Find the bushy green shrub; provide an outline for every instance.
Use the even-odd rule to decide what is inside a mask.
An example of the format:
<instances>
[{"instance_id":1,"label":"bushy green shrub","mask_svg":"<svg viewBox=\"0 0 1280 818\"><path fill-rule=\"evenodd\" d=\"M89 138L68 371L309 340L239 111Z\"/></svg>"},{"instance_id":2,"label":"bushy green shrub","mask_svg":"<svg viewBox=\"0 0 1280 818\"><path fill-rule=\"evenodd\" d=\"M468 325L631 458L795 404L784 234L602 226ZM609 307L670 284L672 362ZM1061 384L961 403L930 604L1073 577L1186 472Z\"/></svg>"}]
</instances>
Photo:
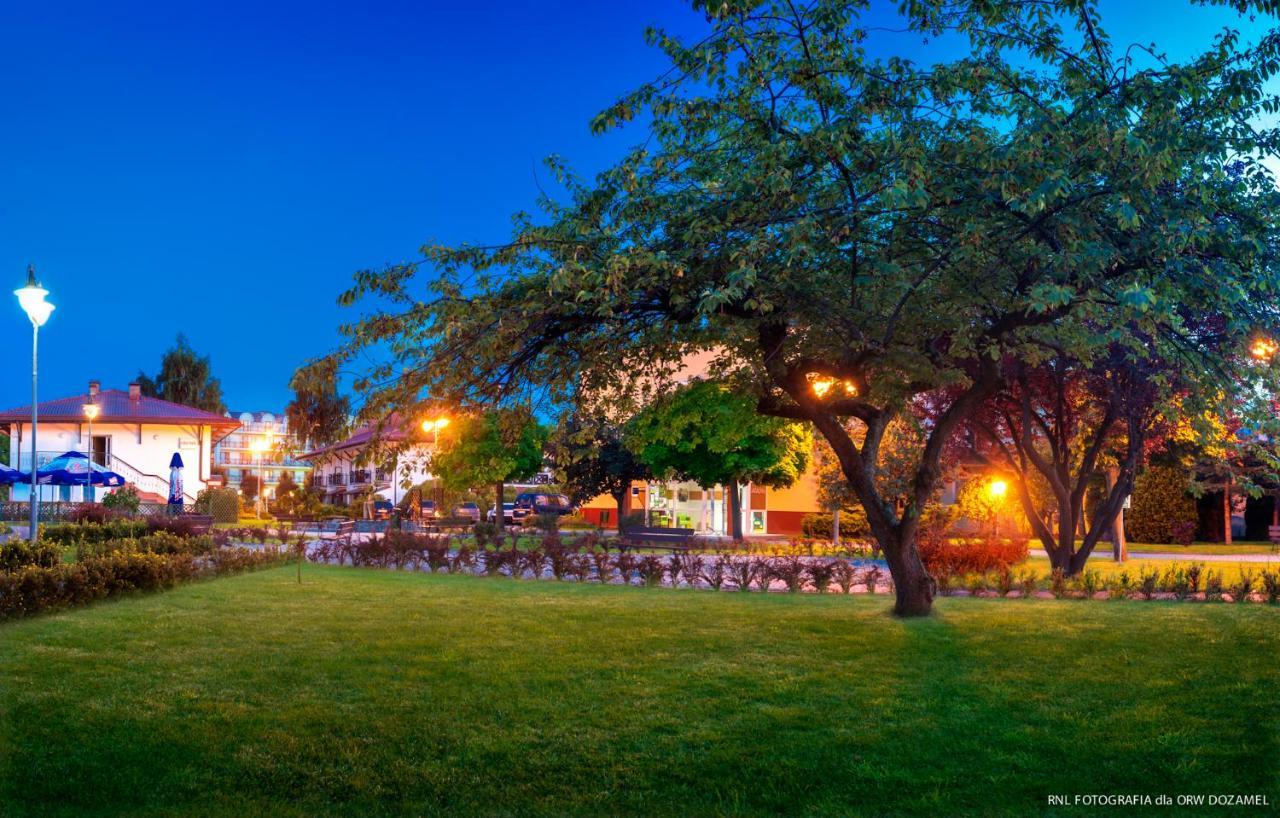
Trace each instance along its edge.
<instances>
[{"instance_id":1,"label":"bushy green shrub","mask_svg":"<svg viewBox=\"0 0 1280 818\"><path fill-rule=\"evenodd\" d=\"M60 549L43 540L33 547L29 541L23 540L16 540L0 544L0 572L10 572L19 570L28 566L52 567L61 561Z\"/></svg>"},{"instance_id":2,"label":"bushy green shrub","mask_svg":"<svg viewBox=\"0 0 1280 818\"><path fill-rule=\"evenodd\" d=\"M129 514L136 513L140 506L140 498L137 488L132 485L125 485L108 493L103 499L101 505L111 510Z\"/></svg>"},{"instance_id":3,"label":"bushy green shrub","mask_svg":"<svg viewBox=\"0 0 1280 818\"><path fill-rule=\"evenodd\" d=\"M141 537L148 531L148 523L144 520L134 520L121 518L98 522L68 523L41 526L41 538L57 544L66 545L75 545L83 543L96 543L114 539L123 539Z\"/></svg>"},{"instance_id":4,"label":"bushy green shrub","mask_svg":"<svg viewBox=\"0 0 1280 818\"><path fill-rule=\"evenodd\" d=\"M1187 541L1187 532L1194 532L1197 518L1196 502L1188 490L1190 485L1187 473L1176 467L1164 465L1152 465L1136 478L1131 501L1131 507L1125 514L1125 526L1127 538L1136 542L1169 544Z\"/></svg>"},{"instance_id":5,"label":"bushy green shrub","mask_svg":"<svg viewBox=\"0 0 1280 818\"><path fill-rule=\"evenodd\" d=\"M871 533L865 512L861 507L842 509L840 515L840 532L842 538L859 539L869 537ZM802 534L806 537L817 539L832 539L834 531L834 515L828 511L804 515L801 521Z\"/></svg>"},{"instance_id":6,"label":"bushy green shrub","mask_svg":"<svg viewBox=\"0 0 1280 818\"><path fill-rule=\"evenodd\" d=\"M81 604L134 591L158 590L202 576L213 576L282 563L286 558L279 553L244 549L222 549L201 560L189 554L163 554L133 551L124 551L72 564L59 563L50 567L30 566L11 573L0 573L0 620L22 617Z\"/></svg>"},{"instance_id":7,"label":"bushy green shrub","mask_svg":"<svg viewBox=\"0 0 1280 818\"><path fill-rule=\"evenodd\" d=\"M214 523L234 523L238 521L239 513L239 494L232 488L206 488L198 494L195 504L195 513L212 515Z\"/></svg>"}]
</instances>

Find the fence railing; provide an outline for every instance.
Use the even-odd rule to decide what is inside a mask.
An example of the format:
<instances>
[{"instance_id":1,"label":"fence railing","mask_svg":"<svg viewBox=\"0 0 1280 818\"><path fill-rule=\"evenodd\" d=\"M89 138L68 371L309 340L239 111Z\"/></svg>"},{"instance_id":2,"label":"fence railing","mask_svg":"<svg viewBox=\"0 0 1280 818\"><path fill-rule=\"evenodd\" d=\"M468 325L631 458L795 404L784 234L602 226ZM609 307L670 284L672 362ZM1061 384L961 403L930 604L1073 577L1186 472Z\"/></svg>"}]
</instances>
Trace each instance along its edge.
<instances>
[{"instance_id":1,"label":"fence railing","mask_svg":"<svg viewBox=\"0 0 1280 818\"><path fill-rule=\"evenodd\" d=\"M91 508L101 509L101 503L54 501L43 501L38 504L39 522L64 522L74 519L78 512ZM142 503L133 517L166 516L178 513L194 513L194 506L189 504L182 506L180 512L178 508L158 503ZM28 502L9 501L0 503L0 519L22 523L29 522L30 507Z\"/></svg>"}]
</instances>

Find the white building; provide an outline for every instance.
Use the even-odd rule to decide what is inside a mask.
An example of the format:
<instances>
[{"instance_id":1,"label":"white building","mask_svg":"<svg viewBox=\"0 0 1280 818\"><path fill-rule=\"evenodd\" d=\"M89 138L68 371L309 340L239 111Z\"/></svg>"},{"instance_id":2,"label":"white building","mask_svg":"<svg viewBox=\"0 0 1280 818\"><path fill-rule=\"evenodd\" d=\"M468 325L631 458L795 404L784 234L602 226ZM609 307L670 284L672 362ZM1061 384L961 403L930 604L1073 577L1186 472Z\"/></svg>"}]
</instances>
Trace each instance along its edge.
<instances>
[{"instance_id":1,"label":"white building","mask_svg":"<svg viewBox=\"0 0 1280 818\"><path fill-rule=\"evenodd\" d=\"M405 496L406 488L434 478L427 468L431 445L426 442L410 446L398 455L395 463L380 461L375 453L365 454L378 441L383 445L399 444L405 440L407 432L397 420L392 419L383 430L379 441L372 426L362 427L345 440L301 455L302 459L314 465L314 486L321 491L325 502L337 505L349 503L370 491L377 497L397 503Z\"/></svg>"},{"instance_id":2,"label":"white building","mask_svg":"<svg viewBox=\"0 0 1280 818\"><path fill-rule=\"evenodd\" d=\"M227 417L239 421L241 427L214 446L214 465L225 472L227 486L239 490L241 482L247 474L266 478L260 482L260 490L267 499L275 496L275 489L284 473L288 472L296 485L303 486L312 464L298 458L298 453L303 450L304 442L297 439L290 430L284 413L263 412L228 413Z\"/></svg>"},{"instance_id":3,"label":"white building","mask_svg":"<svg viewBox=\"0 0 1280 818\"><path fill-rule=\"evenodd\" d=\"M169 489L169 464L175 451L183 460L183 491L189 504L206 485L212 470L212 452L217 443L240 426L239 422L222 415L142 395L138 384L130 384L127 392L116 389L100 390L98 381L90 381L88 393L38 403L38 437L32 442L30 405L0 412L0 425L8 425L10 440L9 466L29 473L34 448L38 467L68 451L90 452L94 462L118 473L137 488L145 502L166 502ZM40 499L47 501L68 501L99 500L111 490L93 486L93 498L85 497L85 486L40 486ZM20 484L13 487L12 498L18 502L30 499L30 486ZM97 406L90 443L86 405Z\"/></svg>"}]
</instances>

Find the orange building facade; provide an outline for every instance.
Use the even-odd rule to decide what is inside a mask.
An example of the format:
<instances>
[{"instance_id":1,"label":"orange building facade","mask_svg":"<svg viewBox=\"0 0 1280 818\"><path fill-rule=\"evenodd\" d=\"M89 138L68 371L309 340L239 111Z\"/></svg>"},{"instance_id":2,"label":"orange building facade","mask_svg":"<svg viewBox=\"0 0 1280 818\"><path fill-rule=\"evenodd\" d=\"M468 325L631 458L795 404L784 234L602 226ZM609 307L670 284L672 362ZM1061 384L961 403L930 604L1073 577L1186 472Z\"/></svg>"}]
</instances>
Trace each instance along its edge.
<instances>
[{"instance_id":1,"label":"orange building facade","mask_svg":"<svg viewBox=\"0 0 1280 818\"><path fill-rule=\"evenodd\" d=\"M725 486L704 489L690 482L638 482L632 485L631 512L646 512L647 524L653 526L691 528L701 534L726 536L730 533L729 504ZM810 469L791 487L778 489L748 484L741 486L742 532L748 536L797 536L801 534L803 516L819 511L816 474ZM603 528L617 528L617 506L612 496L602 495L583 505L580 512L587 520Z\"/></svg>"}]
</instances>

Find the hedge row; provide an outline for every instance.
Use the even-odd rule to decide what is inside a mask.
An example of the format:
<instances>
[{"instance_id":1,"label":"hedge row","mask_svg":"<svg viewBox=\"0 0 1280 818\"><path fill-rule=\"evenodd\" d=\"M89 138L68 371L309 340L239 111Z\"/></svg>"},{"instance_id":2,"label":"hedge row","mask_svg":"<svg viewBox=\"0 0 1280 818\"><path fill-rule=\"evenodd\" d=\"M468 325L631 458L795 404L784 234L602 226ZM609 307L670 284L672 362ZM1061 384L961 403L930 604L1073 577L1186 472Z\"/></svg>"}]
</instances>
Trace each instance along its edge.
<instances>
[{"instance_id":1,"label":"hedge row","mask_svg":"<svg viewBox=\"0 0 1280 818\"><path fill-rule=\"evenodd\" d=\"M133 551L118 551L72 564L30 565L15 571L0 573L0 620L18 618L46 611L57 610L135 591L159 590L201 577L222 575L282 563L287 557L277 551L259 551L238 548L218 550L201 558L188 553L168 554Z\"/></svg>"}]
</instances>

